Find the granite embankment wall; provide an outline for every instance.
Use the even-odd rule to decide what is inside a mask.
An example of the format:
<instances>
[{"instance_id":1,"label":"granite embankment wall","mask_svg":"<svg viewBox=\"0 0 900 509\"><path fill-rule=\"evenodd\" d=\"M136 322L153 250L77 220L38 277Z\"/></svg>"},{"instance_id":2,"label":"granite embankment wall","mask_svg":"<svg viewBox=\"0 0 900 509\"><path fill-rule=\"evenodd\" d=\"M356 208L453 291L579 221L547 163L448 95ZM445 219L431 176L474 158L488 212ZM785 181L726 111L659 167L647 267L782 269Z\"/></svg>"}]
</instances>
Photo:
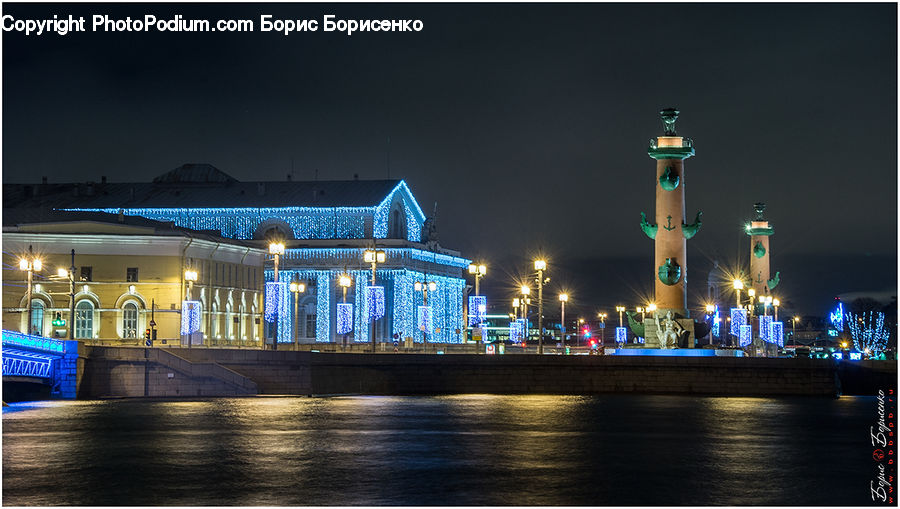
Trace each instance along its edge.
<instances>
[{"instance_id":1,"label":"granite embankment wall","mask_svg":"<svg viewBox=\"0 0 900 509\"><path fill-rule=\"evenodd\" d=\"M320 395L337 394L450 394L454 393L543 394L637 393L739 396L870 394L896 385L896 362L842 362L820 359L781 359L705 357L650 357L515 355L351 354L223 349L92 348L88 350L79 397L130 396L221 396L262 394Z\"/></svg>"}]
</instances>

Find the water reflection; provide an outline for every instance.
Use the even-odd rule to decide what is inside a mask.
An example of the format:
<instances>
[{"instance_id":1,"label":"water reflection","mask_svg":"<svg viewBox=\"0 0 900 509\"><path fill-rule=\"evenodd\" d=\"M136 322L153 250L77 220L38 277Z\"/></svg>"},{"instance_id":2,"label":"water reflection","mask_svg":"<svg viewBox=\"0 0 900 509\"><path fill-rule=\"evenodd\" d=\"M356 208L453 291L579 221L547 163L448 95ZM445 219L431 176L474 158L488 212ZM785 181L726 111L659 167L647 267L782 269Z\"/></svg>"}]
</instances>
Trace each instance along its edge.
<instances>
[{"instance_id":1,"label":"water reflection","mask_svg":"<svg viewBox=\"0 0 900 509\"><path fill-rule=\"evenodd\" d=\"M599 397L467 395L432 397L243 398L190 401L132 400L16 404L3 410L3 501L8 505L705 505L858 504L865 500L869 471L863 448L874 405L871 398L812 399L808 398L706 398L620 395ZM843 483L835 483L827 476L840 470Z\"/></svg>"}]
</instances>

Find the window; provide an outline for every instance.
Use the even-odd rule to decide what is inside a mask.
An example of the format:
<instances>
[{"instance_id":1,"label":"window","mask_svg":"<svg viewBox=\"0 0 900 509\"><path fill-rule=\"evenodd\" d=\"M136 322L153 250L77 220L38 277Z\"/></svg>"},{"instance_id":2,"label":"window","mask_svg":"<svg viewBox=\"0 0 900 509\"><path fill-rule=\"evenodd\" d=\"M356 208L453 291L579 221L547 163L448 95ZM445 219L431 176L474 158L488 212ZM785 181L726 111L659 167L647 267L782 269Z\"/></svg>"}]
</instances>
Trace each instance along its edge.
<instances>
[{"instance_id":1,"label":"window","mask_svg":"<svg viewBox=\"0 0 900 509\"><path fill-rule=\"evenodd\" d=\"M225 331L226 339L233 339L234 331L232 316L232 306L231 302L226 303Z\"/></svg>"},{"instance_id":2,"label":"window","mask_svg":"<svg viewBox=\"0 0 900 509\"><path fill-rule=\"evenodd\" d=\"M134 267L130 267L126 269L126 282L138 282L138 268Z\"/></svg>"},{"instance_id":3,"label":"window","mask_svg":"<svg viewBox=\"0 0 900 509\"><path fill-rule=\"evenodd\" d=\"M303 311L305 311L304 330L304 337L316 337L316 305L317 304L313 303L306 306Z\"/></svg>"},{"instance_id":4,"label":"window","mask_svg":"<svg viewBox=\"0 0 900 509\"><path fill-rule=\"evenodd\" d=\"M81 266L80 281L84 282L88 282L92 281L92 266Z\"/></svg>"},{"instance_id":5,"label":"window","mask_svg":"<svg viewBox=\"0 0 900 509\"><path fill-rule=\"evenodd\" d=\"M400 211L395 209L392 213L392 217L391 232L390 238L396 239L401 238L400 233Z\"/></svg>"},{"instance_id":6,"label":"window","mask_svg":"<svg viewBox=\"0 0 900 509\"><path fill-rule=\"evenodd\" d=\"M75 338L93 338L93 328L94 306L89 300L81 300L76 306L75 329Z\"/></svg>"},{"instance_id":7,"label":"window","mask_svg":"<svg viewBox=\"0 0 900 509\"><path fill-rule=\"evenodd\" d=\"M42 328L44 315L44 306L42 302L38 300L32 300L31 309L32 307L31 320L30 333L34 335L42 336L43 334Z\"/></svg>"},{"instance_id":8,"label":"window","mask_svg":"<svg viewBox=\"0 0 900 509\"><path fill-rule=\"evenodd\" d=\"M123 309L123 338L137 338L138 320L138 311L137 306L132 302L128 302Z\"/></svg>"}]
</instances>

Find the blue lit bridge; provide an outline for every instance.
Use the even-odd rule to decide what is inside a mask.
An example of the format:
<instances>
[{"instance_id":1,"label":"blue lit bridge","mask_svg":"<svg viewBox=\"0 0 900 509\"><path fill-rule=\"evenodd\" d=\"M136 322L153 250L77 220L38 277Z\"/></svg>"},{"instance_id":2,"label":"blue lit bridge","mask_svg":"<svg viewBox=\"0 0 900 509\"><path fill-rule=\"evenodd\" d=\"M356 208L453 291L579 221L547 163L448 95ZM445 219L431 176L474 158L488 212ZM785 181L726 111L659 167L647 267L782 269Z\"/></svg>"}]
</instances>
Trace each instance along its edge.
<instances>
[{"instance_id":1,"label":"blue lit bridge","mask_svg":"<svg viewBox=\"0 0 900 509\"><path fill-rule=\"evenodd\" d=\"M78 346L78 341L66 341L30 335L2 329L2 374L4 383L11 382L23 382L48 385L53 396L64 398L76 398L76 389Z\"/></svg>"}]
</instances>

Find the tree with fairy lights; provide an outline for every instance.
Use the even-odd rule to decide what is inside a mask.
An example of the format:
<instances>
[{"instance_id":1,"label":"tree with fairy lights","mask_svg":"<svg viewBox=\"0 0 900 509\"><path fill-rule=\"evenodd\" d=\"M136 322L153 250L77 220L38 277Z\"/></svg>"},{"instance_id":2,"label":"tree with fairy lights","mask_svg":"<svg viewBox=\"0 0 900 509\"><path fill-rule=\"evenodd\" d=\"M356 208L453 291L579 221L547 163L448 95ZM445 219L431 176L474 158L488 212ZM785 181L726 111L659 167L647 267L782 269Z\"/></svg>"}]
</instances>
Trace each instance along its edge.
<instances>
[{"instance_id":1,"label":"tree with fairy lights","mask_svg":"<svg viewBox=\"0 0 900 509\"><path fill-rule=\"evenodd\" d=\"M851 312L847 316L847 324L856 349L861 352L863 352L868 356L874 356L879 354L885 350L890 336L890 331L884 327L884 313L880 312L869 311L857 315Z\"/></svg>"}]
</instances>

